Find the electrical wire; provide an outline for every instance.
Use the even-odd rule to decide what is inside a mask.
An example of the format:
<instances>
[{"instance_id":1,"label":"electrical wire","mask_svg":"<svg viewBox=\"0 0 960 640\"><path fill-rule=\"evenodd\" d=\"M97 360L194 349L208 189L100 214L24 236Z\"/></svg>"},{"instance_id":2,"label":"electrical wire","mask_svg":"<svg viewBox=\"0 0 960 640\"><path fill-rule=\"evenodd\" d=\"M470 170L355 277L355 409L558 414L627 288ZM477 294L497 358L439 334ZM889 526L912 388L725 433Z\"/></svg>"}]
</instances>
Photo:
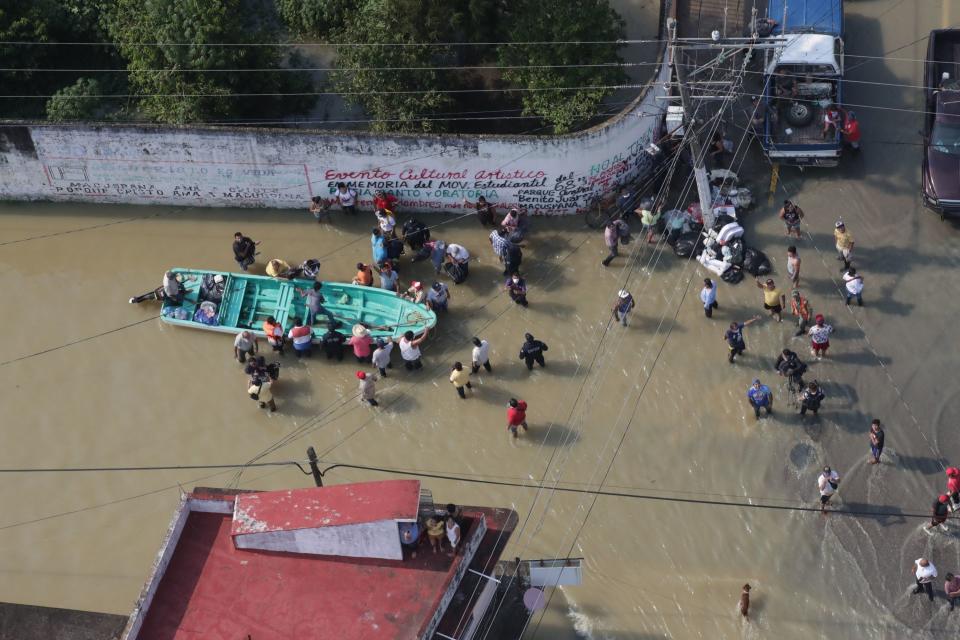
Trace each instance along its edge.
<instances>
[{"instance_id":1,"label":"electrical wire","mask_svg":"<svg viewBox=\"0 0 960 640\"><path fill-rule=\"evenodd\" d=\"M56 72L79 73L129 73L140 72L163 73L230 73L253 72L330 72L351 70L343 67L272 67L200 69L196 68L162 68L158 69L122 68L63 68L41 67L9 67L0 68L0 72ZM535 69L573 68L600 68L609 67L613 68L632 67L659 66L660 62L622 62L606 62L571 64L535 65L464 65L442 66L407 66L363 67L362 71L421 71Z\"/></svg>"},{"instance_id":2,"label":"electrical wire","mask_svg":"<svg viewBox=\"0 0 960 640\"><path fill-rule=\"evenodd\" d=\"M655 44L666 41L657 39L617 39L611 40L492 41L488 42L427 42L421 43L399 42L394 43L372 42L363 43L349 42L316 43L302 42L288 42L266 43L248 42L244 43L174 42L161 43L157 42L89 42L75 41L71 42L29 41L16 40L0 41L0 46L110 46L114 47L127 46L150 47L239 47L243 48L254 47L435 47L462 46L519 46L536 45L540 46L617 44L618 45Z\"/></svg>"}]
</instances>

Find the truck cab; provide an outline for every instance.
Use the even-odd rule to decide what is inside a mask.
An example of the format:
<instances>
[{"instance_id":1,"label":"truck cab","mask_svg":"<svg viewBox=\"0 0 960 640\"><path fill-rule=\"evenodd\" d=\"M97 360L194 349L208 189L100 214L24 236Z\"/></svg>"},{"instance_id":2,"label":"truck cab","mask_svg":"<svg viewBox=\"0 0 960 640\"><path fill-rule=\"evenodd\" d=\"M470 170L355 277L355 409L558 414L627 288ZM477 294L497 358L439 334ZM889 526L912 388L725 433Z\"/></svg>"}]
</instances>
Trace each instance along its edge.
<instances>
[{"instance_id":1,"label":"truck cab","mask_svg":"<svg viewBox=\"0 0 960 640\"><path fill-rule=\"evenodd\" d=\"M924 149L922 171L922 192L924 205L945 217L960 217L960 29L943 29L930 32L925 68L926 106L924 117L923 139Z\"/></svg>"},{"instance_id":2,"label":"truck cab","mask_svg":"<svg viewBox=\"0 0 960 640\"><path fill-rule=\"evenodd\" d=\"M791 165L832 167L838 164L842 149L843 112L841 107L843 87L844 57L842 0L770 0L768 17L778 22L771 35L782 45L765 51L763 93L765 119L761 141L766 152L772 160ZM831 127L825 135L824 123L828 117L839 121L838 126Z\"/></svg>"}]
</instances>

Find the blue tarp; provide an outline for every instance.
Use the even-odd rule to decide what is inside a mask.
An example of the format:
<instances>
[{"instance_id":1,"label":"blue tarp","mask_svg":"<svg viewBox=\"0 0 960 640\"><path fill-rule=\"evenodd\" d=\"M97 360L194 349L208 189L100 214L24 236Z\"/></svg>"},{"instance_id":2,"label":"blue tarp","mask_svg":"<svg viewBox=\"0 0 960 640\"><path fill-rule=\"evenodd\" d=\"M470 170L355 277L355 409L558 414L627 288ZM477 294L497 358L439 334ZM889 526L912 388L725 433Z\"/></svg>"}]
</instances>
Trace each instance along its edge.
<instances>
[{"instance_id":1,"label":"blue tarp","mask_svg":"<svg viewBox=\"0 0 960 640\"><path fill-rule=\"evenodd\" d=\"M768 11L768 16L779 23L773 34L808 32L838 35L842 35L843 29L843 0L769 0ZM784 26L784 8L786 4L786 22Z\"/></svg>"}]
</instances>

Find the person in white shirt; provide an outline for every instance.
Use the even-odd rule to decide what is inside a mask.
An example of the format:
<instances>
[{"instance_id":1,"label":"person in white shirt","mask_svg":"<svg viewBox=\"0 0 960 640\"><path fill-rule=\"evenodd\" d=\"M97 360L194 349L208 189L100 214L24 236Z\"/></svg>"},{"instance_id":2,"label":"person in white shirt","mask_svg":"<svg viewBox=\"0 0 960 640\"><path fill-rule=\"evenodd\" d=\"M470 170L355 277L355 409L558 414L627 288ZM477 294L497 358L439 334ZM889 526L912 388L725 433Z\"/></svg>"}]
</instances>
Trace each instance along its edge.
<instances>
[{"instance_id":1,"label":"person in white shirt","mask_svg":"<svg viewBox=\"0 0 960 640\"><path fill-rule=\"evenodd\" d=\"M818 360L826 353L830 346L829 337L833 330L832 326L825 323L825 317L821 314L815 315L815 324L809 329L808 333L811 338L811 355L815 356Z\"/></svg>"},{"instance_id":2,"label":"person in white shirt","mask_svg":"<svg viewBox=\"0 0 960 640\"><path fill-rule=\"evenodd\" d=\"M393 339L388 337L386 340L380 338L376 342L377 348L373 351L372 358L372 364L379 370L380 376L384 378L388 377L385 369L392 368L390 359L394 345Z\"/></svg>"},{"instance_id":3,"label":"person in white shirt","mask_svg":"<svg viewBox=\"0 0 960 640\"><path fill-rule=\"evenodd\" d=\"M337 201L344 212L352 215L356 215L356 201L357 195L356 191L349 187L343 182L337 183L337 190L332 199Z\"/></svg>"},{"instance_id":4,"label":"person in white shirt","mask_svg":"<svg viewBox=\"0 0 960 640\"><path fill-rule=\"evenodd\" d=\"M466 248L458 244L452 243L447 245L446 250L446 254L448 261L446 268L448 272L454 279L455 284L459 284L465 280L469 274L469 267L470 253Z\"/></svg>"},{"instance_id":5,"label":"person in white shirt","mask_svg":"<svg viewBox=\"0 0 960 640\"><path fill-rule=\"evenodd\" d=\"M419 338L415 338L414 332L409 330L405 332L404 336L399 340L399 345L401 356L404 361L405 368L409 371L422 369L421 355L420 346L428 335L429 330L425 328L423 333Z\"/></svg>"},{"instance_id":6,"label":"person in white shirt","mask_svg":"<svg viewBox=\"0 0 960 640\"><path fill-rule=\"evenodd\" d=\"M928 560L922 557L914 561L916 586L912 593L915 594L926 592L931 603L934 598L932 585L933 579L937 577L937 568Z\"/></svg>"},{"instance_id":7,"label":"person in white shirt","mask_svg":"<svg viewBox=\"0 0 960 640\"><path fill-rule=\"evenodd\" d=\"M711 319L713 310L719 307L719 306L716 300L717 292L715 283L709 278L704 278L704 286L700 293L700 298L703 304L705 316Z\"/></svg>"},{"instance_id":8,"label":"person in white shirt","mask_svg":"<svg viewBox=\"0 0 960 640\"><path fill-rule=\"evenodd\" d=\"M839 474L828 466L825 466L817 481L818 487L820 494L820 499L821 511L825 511L827 504L838 488L840 480Z\"/></svg>"},{"instance_id":9,"label":"person in white shirt","mask_svg":"<svg viewBox=\"0 0 960 640\"><path fill-rule=\"evenodd\" d=\"M395 233L396 219L391 211L382 209L379 209L374 212L378 220L381 231L384 238L390 239L395 237Z\"/></svg>"},{"instance_id":10,"label":"person in white shirt","mask_svg":"<svg viewBox=\"0 0 960 640\"><path fill-rule=\"evenodd\" d=\"M855 296L859 307L863 305L862 297L863 283L863 279L862 275L858 274L855 268L851 266L843 276L846 290L845 300L848 306Z\"/></svg>"},{"instance_id":11,"label":"person in white shirt","mask_svg":"<svg viewBox=\"0 0 960 640\"><path fill-rule=\"evenodd\" d=\"M490 346L487 340L482 340L477 337L473 337L472 340L474 347L472 351L472 373L476 374L482 366L488 372L492 372L492 368L489 361L489 352Z\"/></svg>"},{"instance_id":12,"label":"person in white shirt","mask_svg":"<svg viewBox=\"0 0 960 640\"><path fill-rule=\"evenodd\" d=\"M236 336L234 343L234 354L236 358L240 363L244 363L248 355L252 357L258 352L258 341L255 335L250 331L243 331Z\"/></svg>"}]
</instances>

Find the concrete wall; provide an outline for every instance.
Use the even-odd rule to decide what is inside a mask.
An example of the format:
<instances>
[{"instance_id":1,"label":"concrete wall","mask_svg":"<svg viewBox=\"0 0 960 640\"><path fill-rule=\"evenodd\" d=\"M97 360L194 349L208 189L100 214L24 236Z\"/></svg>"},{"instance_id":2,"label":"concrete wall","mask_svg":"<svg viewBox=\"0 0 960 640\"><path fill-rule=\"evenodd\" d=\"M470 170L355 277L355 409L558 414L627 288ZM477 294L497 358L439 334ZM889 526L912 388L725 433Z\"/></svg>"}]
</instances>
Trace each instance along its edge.
<instances>
[{"instance_id":1,"label":"concrete wall","mask_svg":"<svg viewBox=\"0 0 960 640\"><path fill-rule=\"evenodd\" d=\"M236 548L347 557L376 558L396 560L403 560L397 522L392 520L367 523L296 530L278 531L239 534L233 537Z\"/></svg>"},{"instance_id":2,"label":"concrete wall","mask_svg":"<svg viewBox=\"0 0 960 640\"><path fill-rule=\"evenodd\" d=\"M98 202L223 207L305 208L313 195L329 196L339 180L353 185L359 191L361 206L371 203L374 189L383 188L399 196L403 211L460 211L463 198L475 200L479 194L496 203L525 207L538 214L567 214L580 212L594 196L612 191L618 184L648 171L652 159L642 150L660 131L663 88L660 82L669 70L660 66L641 96L628 110L599 127L577 134L558 137L490 136L413 136L196 128L27 124L0 124L0 199Z\"/></svg>"}]
</instances>

